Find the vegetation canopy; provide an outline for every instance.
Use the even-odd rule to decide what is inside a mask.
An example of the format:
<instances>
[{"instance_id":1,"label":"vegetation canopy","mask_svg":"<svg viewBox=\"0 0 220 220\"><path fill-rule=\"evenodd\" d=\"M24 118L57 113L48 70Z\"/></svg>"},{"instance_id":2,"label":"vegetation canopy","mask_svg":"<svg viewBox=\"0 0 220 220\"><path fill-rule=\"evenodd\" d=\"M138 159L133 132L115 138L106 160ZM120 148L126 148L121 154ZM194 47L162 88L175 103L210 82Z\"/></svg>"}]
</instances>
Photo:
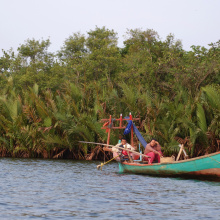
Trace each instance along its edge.
<instances>
[{"instance_id":1,"label":"vegetation canopy","mask_svg":"<svg viewBox=\"0 0 220 220\"><path fill-rule=\"evenodd\" d=\"M96 27L95 30L89 30L86 36L79 33L74 33L66 39L57 53L49 53L50 39L44 40L27 39L16 51L4 51L0 61L0 155L18 157L64 158L85 159L100 159L111 156L104 153L101 147L92 146L83 144L77 141L106 142L107 134L101 128L100 118L108 118L110 114L114 117L119 117L121 112L125 117L130 111L134 117L141 117L140 131L148 143L154 137L163 145L163 152L168 156L177 154L179 143L183 144L191 157L198 156L214 152L219 150L220 136L220 42L210 43L209 48L192 45L191 51L185 51L182 47L181 41L176 40L171 33L163 41L155 30L132 29L127 31L123 47L119 49L117 34L114 30ZM116 145L119 132L111 137L111 143Z\"/></svg>"}]
</instances>

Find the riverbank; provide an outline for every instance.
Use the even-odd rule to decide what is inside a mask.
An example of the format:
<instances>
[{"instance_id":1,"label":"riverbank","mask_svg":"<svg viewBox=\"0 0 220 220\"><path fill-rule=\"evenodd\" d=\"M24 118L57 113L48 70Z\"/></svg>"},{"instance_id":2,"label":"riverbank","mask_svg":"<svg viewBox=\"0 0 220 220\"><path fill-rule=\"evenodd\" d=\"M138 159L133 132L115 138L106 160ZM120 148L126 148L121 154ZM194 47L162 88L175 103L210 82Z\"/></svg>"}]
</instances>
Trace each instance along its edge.
<instances>
[{"instance_id":1,"label":"riverbank","mask_svg":"<svg viewBox=\"0 0 220 220\"><path fill-rule=\"evenodd\" d=\"M64 159L85 160L108 160L112 158L112 153L108 152L104 152L102 147L98 146L92 149L86 153L80 147L78 150L64 149L55 148L49 152L45 150L40 151L42 152L26 151L28 150L22 151L22 150L10 152L5 148L4 147L0 147L0 157L19 158L28 158L55 159Z\"/></svg>"}]
</instances>

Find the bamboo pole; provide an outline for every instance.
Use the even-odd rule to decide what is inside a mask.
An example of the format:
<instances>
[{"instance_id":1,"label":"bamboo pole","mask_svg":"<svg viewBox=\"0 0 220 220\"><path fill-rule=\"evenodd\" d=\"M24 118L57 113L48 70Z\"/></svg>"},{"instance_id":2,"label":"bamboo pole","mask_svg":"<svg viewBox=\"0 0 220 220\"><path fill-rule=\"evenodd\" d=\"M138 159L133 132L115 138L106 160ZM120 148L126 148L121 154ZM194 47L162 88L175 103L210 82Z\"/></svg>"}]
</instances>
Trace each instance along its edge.
<instances>
[{"instance_id":1,"label":"bamboo pole","mask_svg":"<svg viewBox=\"0 0 220 220\"><path fill-rule=\"evenodd\" d=\"M113 146L115 145L111 145L100 143L92 142L78 141L81 143L85 143L94 144L106 146L113 147L124 150L130 152L135 153L133 154L141 155L145 157L149 158L151 157L140 153L133 150L126 149L121 147L115 146L117 145Z\"/></svg>"}]
</instances>

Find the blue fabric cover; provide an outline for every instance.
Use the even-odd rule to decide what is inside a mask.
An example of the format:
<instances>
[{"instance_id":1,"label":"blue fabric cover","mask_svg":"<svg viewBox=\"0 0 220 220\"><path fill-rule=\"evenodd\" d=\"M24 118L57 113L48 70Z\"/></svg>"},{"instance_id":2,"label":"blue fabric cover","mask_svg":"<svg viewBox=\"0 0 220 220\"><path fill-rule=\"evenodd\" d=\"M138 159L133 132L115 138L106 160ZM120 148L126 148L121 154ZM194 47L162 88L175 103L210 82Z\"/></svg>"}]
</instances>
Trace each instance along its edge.
<instances>
[{"instance_id":1,"label":"blue fabric cover","mask_svg":"<svg viewBox=\"0 0 220 220\"><path fill-rule=\"evenodd\" d=\"M132 121L129 121L127 126L124 131L124 135L126 135L130 133L131 131L131 129Z\"/></svg>"},{"instance_id":2,"label":"blue fabric cover","mask_svg":"<svg viewBox=\"0 0 220 220\"><path fill-rule=\"evenodd\" d=\"M129 118L130 117L125 117L125 119L128 119L127 121L129 121L128 124L124 131L124 135L129 134L131 131L131 126L133 123L133 126L134 132L143 146L145 148L147 144L147 143L139 131L131 120L129 120Z\"/></svg>"},{"instance_id":3,"label":"blue fabric cover","mask_svg":"<svg viewBox=\"0 0 220 220\"><path fill-rule=\"evenodd\" d=\"M139 140L143 146L145 148L147 144L147 143L139 131L133 123L133 125L134 131Z\"/></svg>"}]
</instances>

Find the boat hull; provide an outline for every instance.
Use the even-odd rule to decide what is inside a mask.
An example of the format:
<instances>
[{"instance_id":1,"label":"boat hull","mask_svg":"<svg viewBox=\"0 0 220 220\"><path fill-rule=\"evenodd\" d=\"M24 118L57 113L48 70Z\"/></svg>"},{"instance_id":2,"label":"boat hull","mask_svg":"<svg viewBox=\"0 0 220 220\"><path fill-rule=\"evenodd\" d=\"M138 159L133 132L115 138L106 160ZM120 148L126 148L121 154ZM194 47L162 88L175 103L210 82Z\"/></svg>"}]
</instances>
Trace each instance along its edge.
<instances>
[{"instance_id":1,"label":"boat hull","mask_svg":"<svg viewBox=\"0 0 220 220\"><path fill-rule=\"evenodd\" d=\"M186 160L167 163L144 164L132 163L123 162L125 163L119 163L119 172L122 173L127 173L142 174L162 176L173 176L206 177L212 177L219 178L220 180L220 152L216 152L218 153L211 154L204 156Z\"/></svg>"}]
</instances>

